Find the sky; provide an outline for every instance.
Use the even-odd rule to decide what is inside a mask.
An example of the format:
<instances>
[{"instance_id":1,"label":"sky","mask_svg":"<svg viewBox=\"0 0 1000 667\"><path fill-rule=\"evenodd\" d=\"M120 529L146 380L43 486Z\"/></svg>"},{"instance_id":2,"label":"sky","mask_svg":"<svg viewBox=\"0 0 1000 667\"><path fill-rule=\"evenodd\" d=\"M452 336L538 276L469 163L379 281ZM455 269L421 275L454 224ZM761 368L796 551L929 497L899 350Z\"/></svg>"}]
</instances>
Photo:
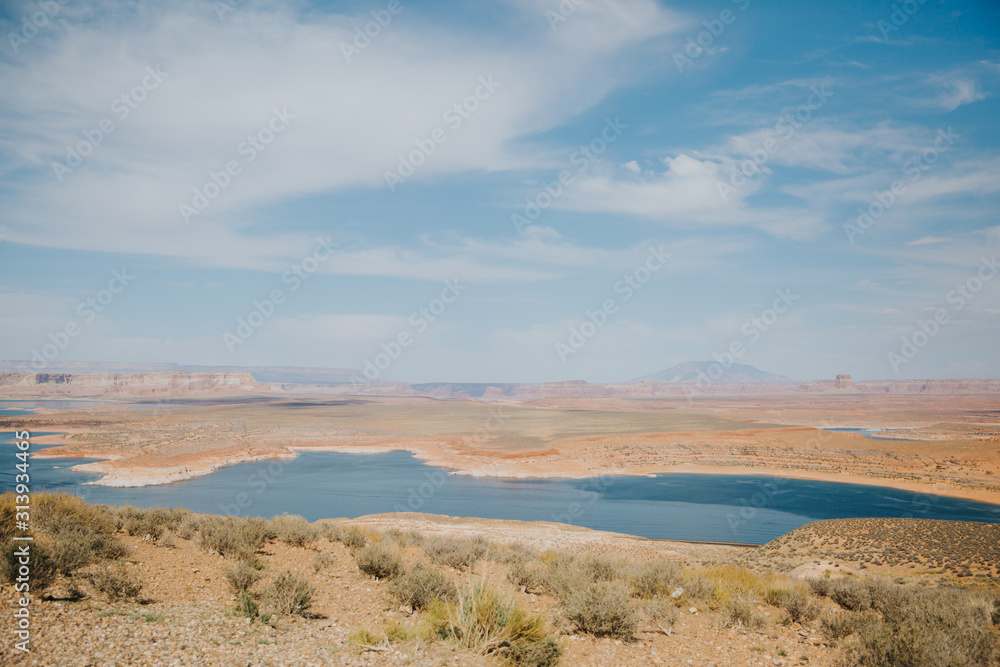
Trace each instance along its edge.
<instances>
[{"instance_id":1,"label":"sky","mask_svg":"<svg viewBox=\"0 0 1000 667\"><path fill-rule=\"evenodd\" d=\"M746 364L799 380L849 373L856 379L1000 377L1000 269L995 262L1000 248L1000 5L994 2L892 2L577 0L325 2L228 0L175 1L0 2L0 359L32 360L39 371L64 361L165 362L206 365L284 365L366 369L370 378L425 382L627 381L691 359Z\"/></svg>"}]
</instances>

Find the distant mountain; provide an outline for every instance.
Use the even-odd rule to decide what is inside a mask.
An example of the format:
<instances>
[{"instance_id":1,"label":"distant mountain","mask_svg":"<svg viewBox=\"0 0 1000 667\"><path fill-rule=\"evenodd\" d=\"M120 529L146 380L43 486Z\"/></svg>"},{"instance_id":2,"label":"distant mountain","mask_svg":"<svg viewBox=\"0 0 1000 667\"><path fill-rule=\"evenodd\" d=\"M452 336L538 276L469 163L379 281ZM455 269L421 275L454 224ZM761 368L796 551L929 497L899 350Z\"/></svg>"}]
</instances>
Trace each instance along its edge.
<instances>
[{"instance_id":1,"label":"distant mountain","mask_svg":"<svg viewBox=\"0 0 1000 667\"><path fill-rule=\"evenodd\" d=\"M784 384L795 383L796 381L787 377L762 371L750 365L740 364L730 364L728 368L719 362L711 361L693 361L679 364L659 372L632 380L632 382L659 383L676 383L705 381L706 376L712 383L751 383Z\"/></svg>"}]
</instances>

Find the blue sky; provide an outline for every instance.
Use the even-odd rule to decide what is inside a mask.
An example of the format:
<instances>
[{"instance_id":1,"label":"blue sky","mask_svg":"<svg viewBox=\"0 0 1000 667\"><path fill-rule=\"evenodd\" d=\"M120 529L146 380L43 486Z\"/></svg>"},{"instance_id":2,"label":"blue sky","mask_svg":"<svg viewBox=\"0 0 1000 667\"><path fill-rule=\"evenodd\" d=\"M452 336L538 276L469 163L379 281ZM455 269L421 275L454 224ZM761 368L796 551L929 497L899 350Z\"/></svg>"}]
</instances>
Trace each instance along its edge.
<instances>
[{"instance_id":1,"label":"blue sky","mask_svg":"<svg viewBox=\"0 0 1000 667\"><path fill-rule=\"evenodd\" d=\"M992 2L856 3L638 0L320 3L196 2L5 3L0 18L0 358L46 361L152 361L217 365L299 365L359 368L380 361L379 378L413 381L622 381L713 354L803 380L849 373L858 378L1000 377L1000 285L992 259L1000 248L1000 113L1000 6Z\"/></svg>"}]
</instances>

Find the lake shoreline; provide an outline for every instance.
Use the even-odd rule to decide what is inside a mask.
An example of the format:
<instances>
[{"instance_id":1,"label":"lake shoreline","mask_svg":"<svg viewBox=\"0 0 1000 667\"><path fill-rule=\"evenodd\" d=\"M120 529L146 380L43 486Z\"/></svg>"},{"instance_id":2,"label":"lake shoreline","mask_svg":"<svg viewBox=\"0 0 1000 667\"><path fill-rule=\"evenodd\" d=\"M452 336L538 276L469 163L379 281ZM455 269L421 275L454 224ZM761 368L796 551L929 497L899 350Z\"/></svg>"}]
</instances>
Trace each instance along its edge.
<instances>
[{"instance_id":1,"label":"lake shoreline","mask_svg":"<svg viewBox=\"0 0 1000 667\"><path fill-rule=\"evenodd\" d=\"M37 444L46 446L45 450L32 454L39 458L92 458L98 461L73 466L72 471L103 475L99 479L86 484L122 488L134 488L169 484L209 475L224 467L261 461L288 461L303 453L381 454L397 451L406 451L425 464L441 469L452 475L501 480L534 480L555 479L580 480L614 476L650 476L672 474L754 476L870 486L1000 505L1000 491L968 489L951 485L928 483L915 480L889 479L857 474L834 473L764 465L728 466L701 465L682 462L671 465L608 467L602 469L535 471L515 474L500 468L492 462L481 468L459 467L453 457L445 458L404 443L369 445L328 445L288 446L283 450L254 455L249 452L191 458L172 466L146 466L136 465L126 468L114 464L122 458L82 449L71 452L58 452L59 446L79 444L69 440L67 433L37 437Z\"/></svg>"}]
</instances>

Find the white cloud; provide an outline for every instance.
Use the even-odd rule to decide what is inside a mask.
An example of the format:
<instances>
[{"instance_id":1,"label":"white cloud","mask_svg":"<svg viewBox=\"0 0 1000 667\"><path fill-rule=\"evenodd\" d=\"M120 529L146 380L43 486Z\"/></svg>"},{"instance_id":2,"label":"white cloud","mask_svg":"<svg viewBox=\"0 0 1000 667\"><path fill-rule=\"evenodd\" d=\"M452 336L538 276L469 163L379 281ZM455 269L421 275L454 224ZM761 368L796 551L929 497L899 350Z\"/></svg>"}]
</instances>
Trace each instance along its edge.
<instances>
[{"instance_id":1,"label":"white cloud","mask_svg":"<svg viewBox=\"0 0 1000 667\"><path fill-rule=\"evenodd\" d=\"M928 77L928 83L937 89L935 96L924 103L928 106L934 107L946 112L952 111L963 105L975 102L986 98L986 94L979 90L977 83L974 79L962 76L958 73L951 73L947 75L935 75Z\"/></svg>"},{"instance_id":2,"label":"white cloud","mask_svg":"<svg viewBox=\"0 0 1000 667\"><path fill-rule=\"evenodd\" d=\"M905 245L912 246L927 245L938 244L948 242L954 240L949 237L925 236L909 242Z\"/></svg>"},{"instance_id":3,"label":"white cloud","mask_svg":"<svg viewBox=\"0 0 1000 667\"><path fill-rule=\"evenodd\" d=\"M7 193L6 220L20 242L114 252L149 252L210 260L230 253L256 255L294 243L279 234L255 242L239 238L253 207L343 187L384 187L383 175L438 126L448 134L413 179L458 172L503 170L536 164L539 156L509 147L512 139L549 129L590 106L625 83L616 64L642 40L671 32L675 21L652 0L588 3L554 32L536 9L518 7L539 22L512 40L485 39L423 21L418 9L408 7L349 64L340 47L369 16L299 15L295 5L241 6L221 21L205 3L106 5L88 12L87 18L53 26L31 43L32 57L0 64L4 128L0 133L0 149L12 157L5 170L33 174ZM49 165L105 118L111 118L116 127L62 184L55 180ZM230 160L240 161L242 171L189 227L177 209ZM247 136L266 127L274 108L285 109L296 118L250 163L237 150ZM140 83L151 65L169 73L123 121L111 109L113 100ZM500 86L457 128L445 121L442 114L480 87L480 77L492 78Z\"/></svg>"},{"instance_id":4,"label":"white cloud","mask_svg":"<svg viewBox=\"0 0 1000 667\"><path fill-rule=\"evenodd\" d=\"M641 177L603 174L584 178L555 203L556 208L587 212L621 213L656 220L667 225L688 228L707 225L720 226L753 226L776 236L799 238L812 238L823 228L820 218L806 211L756 208L746 205L746 198L760 189L761 181L749 181L743 187L728 191L725 200L720 187L729 182L729 173L718 160L707 159L701 160L680 152L676 157L668 157L663 160L666 170Z\"/></svg>"}]
</instances>

